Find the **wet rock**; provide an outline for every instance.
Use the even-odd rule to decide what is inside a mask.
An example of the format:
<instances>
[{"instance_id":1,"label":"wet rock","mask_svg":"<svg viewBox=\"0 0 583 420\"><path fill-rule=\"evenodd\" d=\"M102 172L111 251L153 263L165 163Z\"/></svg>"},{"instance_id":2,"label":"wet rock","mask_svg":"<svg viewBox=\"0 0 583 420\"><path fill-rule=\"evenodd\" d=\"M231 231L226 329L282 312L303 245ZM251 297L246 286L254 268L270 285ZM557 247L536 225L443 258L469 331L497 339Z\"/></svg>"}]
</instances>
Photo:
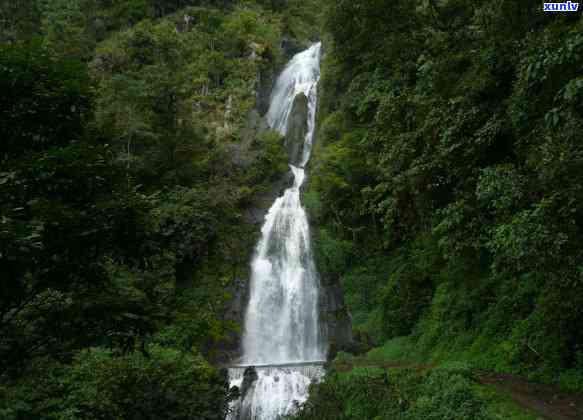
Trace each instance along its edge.
<instances>
[{"instance_id":1,"label":"wet rock","mask_svg":"<svg viewBox=\"0 0 583 420\"><path fill-rule=\"evenodd\" d=\"M294 38L287 36L283 36L281 43L281 49L283 53L286 57L290 58L297 54L306 48L302 45Z\"/></svg>"},{"instance_id":2,"label":"wet rock","mask_svg":"<svg viewBox=\"0 0 583 420\"><path fill-rule=\"evenodd\" d=\"M308 97L303 93L299 93L295 98L292 107L291 113L288 122L288 128L285 140L285 146L288 152L291 165L297 165L301 163L303 155L303 151L305 139L308 129L308 114L309 110L308 105Z\"/></svg>"},{"instance_id":3,"label":"wet rock","mask_svg":"<svg viewBox=\"0 0 583 420\"><path fill-rule=\"evenodd\" d=\"M240 390L241 395L241 399L244 400L247 394L252 388L254 384L258 379L258 375L255 367L248 367L245 371L243 377L243 381Z\"/></svg>"},{"instance_id":4,"label":"wet rock","mask_svg":"<svg viewBox=\"0 0 583 420\"><path fill-rule=\"evenodd\" d=\"M252 391L255 386L255 384L258 379L258 375L256 370L254 367L250 367L245 370L241 387L240 388L240 398L241 404L239 407L239 411L236 417L239 420L250 420L253 418L250 404L244 404L245 399L248 394Z\"/></svg>"},{"instance_id":5,"label":"wet rock","mask_svg":"<svg viewBox=\"0 0 583 420\"><path fill-rule=\"evenodd\" d=\"M354 343L352 331L352 320L349 312L345 304L341 287L337 284L322 287L320 310L321 318L325 324L329 346L329 358L334 357L336 352L339 351L352 348Z\"/></svg>"},{"instance_id":6,"label":"wet rock","mask_svg":"<svg viewBox=\"0 0 583 420\"><path fill-rule=\"evenodd\" d=\"M276 198L282 196L286 190L292 186L294 181L293 175L291 172L287 172L279 181L275 182L269 190L263 193L257 195L254 199L254 204L246 209L243 214L244 222L256 225L259 229L264 223L266 214Z\"/></svg>"}]
</instances>

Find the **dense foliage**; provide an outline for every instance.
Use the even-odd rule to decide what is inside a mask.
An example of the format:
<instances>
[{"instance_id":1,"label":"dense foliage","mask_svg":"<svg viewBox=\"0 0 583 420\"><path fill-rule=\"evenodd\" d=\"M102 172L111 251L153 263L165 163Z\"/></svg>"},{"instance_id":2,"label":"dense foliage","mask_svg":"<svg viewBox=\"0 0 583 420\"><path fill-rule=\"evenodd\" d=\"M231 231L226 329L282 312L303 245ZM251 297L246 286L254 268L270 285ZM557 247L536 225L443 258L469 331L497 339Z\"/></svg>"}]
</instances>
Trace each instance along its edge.
<instances>
[{"instance_id":1,"label":"dense foliage","mask_svg":"<svg viewBox=\"0 0 583 420\"><path fill-rule=\"evenodd\" d=\"M580 13L544 14L540 1L374 1L327 1L324 26L329 36L324 66L321 120L309 200L321 232L318 241L322 276L341 281L361 339L379 344L394 337L412 335L410 352L422 359L465 358L477 366L525 374L540 380L557 381L570 388L583 390L583 296L581 236L583 232L581 141L583 100L583 21Z\"/></svg>"},{"instance_id":2,"label":"dense foliage","mask_svg":"<svg viewBox=\"0 0 583 420\"><path fill-rule=\"evenodd\" d=\"M462 368L437 369L422 373L417 373L411 370L393 370L389 373L380 369L370 369L360 368L348 373L331 372L323 382L313 387L311 398L300 413L294 418L301 420L321 419L326 420L357 420L362 419L393 420L419 420L423 419L446 420L463 420L467 419L492 420L498 418L488 410L488 400L481 395L471 379L469 370Z\"/></svg>"},{"instance_id":3,"label":"dense foliage","mask_svg":"<svg viewBox=\"0 0 583 420\"><path fill-rule=\"evenodd\" d=\"M258 133L261 93L285 58L281 46L282 37L307 37L310 31L306 25L290 29L306 12L299 2L163 1L42 0L1 3L0 57L0 229L0 417L4 419L162 419L224 419L229 398L225 374L212 364L238 327L223 317L234 280L245 276L257 229L245 215L253 208L264 205L257 200L287 171L287 158L280 136L272 132Z\"/></svg>"}]
</instances>

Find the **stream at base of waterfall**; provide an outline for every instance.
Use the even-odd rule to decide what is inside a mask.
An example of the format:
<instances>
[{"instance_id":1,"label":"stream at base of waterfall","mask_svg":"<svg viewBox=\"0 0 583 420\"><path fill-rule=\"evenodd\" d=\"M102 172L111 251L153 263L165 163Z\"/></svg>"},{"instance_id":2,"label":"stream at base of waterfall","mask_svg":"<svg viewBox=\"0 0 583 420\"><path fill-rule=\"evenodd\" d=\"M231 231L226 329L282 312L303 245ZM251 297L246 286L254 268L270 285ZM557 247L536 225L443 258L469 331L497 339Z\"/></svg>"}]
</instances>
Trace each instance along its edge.
<instances>
[{"instance_id":1,"label":"stream at base of waterfall","mask_svg":"<svg viewBox=\"0 0 583 420\"><path fill-rule=\"evenodd\" d=\"M294 178L293 184L274 202L265 219L260 240L251 264L250 296L245 317L244 333L242 338L243 354L240 366L229 369L231 386L239 386L242 398L232 404L229 420L275 420L292 413L307 400L309 384L322 378L324 372L321 361L326 358L326 340L319 319L319 280L311 250L309 222L301 201L301 188L305 180L304 168L310 158L314 136L320 72L321 43L318 43L293 57L279 77L274 88L267 117L270 127L285 136L291 128L290 123L298 94L307 97L307 120L305 124L305 136L300 155L290 167ZM249 371L245 366L257 366Z\"/></svg>"}]
</instances>

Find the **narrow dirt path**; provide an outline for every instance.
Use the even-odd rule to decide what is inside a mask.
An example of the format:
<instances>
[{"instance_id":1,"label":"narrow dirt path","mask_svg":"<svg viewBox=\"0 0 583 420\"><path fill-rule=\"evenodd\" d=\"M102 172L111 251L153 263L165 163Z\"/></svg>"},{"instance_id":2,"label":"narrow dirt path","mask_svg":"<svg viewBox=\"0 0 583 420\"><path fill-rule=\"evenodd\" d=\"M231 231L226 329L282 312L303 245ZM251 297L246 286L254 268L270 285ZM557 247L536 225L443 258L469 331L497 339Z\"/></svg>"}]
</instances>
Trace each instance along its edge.
<instances>
[{"instance_id":1,"label":"narrow dirt path","mask_svg":"<svg viewBox=\"0 0 583 420\"><path fill-rule=\"evenodd\" d=\"M478 380L481 384L491 386L499 392L510 396L517 404L534 412L546 419L557 420L583 420L583 396L569 394L559 391L556 387L532 383L522 378L508 374L486 373L479 374Z\"/></svg>"},{"instance_id":2,"label":"narrow dirt path","mask_svg":"<svg viewBox=\"0 0 583 420\"><path fill-rule=\"evenodd\" d=\"M502 394L509 396L520 406L529 410L542 418L550 420L583 420L583 395L568 394L553 386L533 383L515 375L486 372L479 372L477 376L477 382L483 385L492 387ZM355 367L365 367L389 369L394 368L411 368L422 371L436 367L432 365L423 365L400 362L373 362L361 360L356 360L350 363L342 362L334 363L335 369L341 372L351 371Z\"/></svg>"},{"instance_id":3,"label":"narrow dirt path","mask_svg":"<svg viewBox=\"0 0 583 420\"><path fill-rule=\"evenodd\" d=\"M430 369L436 367L436 365L425 365L402 362L397 361L381 362L374 362L362 360L356 360L348 362L334 362L333 365L336 371L341 372L347 372L351 371L354 367L371 368L394 369L400 369L409 368L414 369L418 371L422 371Z\"/></svg>"}]
</instances>

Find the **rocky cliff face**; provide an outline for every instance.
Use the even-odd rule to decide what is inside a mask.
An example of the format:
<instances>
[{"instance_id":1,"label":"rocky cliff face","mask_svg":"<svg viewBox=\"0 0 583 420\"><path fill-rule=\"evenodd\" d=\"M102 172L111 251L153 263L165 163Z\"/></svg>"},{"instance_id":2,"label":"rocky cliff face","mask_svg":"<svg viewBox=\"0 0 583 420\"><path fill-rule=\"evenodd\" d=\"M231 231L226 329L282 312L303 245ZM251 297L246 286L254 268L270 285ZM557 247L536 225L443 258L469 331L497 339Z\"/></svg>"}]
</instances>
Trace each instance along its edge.
<instances>
[{"instance_id":1,"label":"rocky cliff face","mask_svg":"<svg viewBox=\"0 0 583 420\"><path fill-rule=\"evenodd\" d=\"M235 278L227 290L231 295L231 299L226 305L224 312L224 319L235 323L242 328L245 315L245 311L248 299L249 288L247 279ZM238 359L241 357L241 335L242 331L232 330L228 335L228 341L219 343L213 343L213 346L218 347L213 361L218 363L225 364Z\"/></svg>"},{"instance_id":2,"label":"rocky cliff face","mask_svg":"<svg viewBox=\"0 0 583 420\"><path fill-rule=\"evenodd\" d=\"M255 85L256 105L248 114L246 123L240 133L241 142L229 144L229 154L233 163L243 169L249 168L257 157L257 151L253 151L253 143L270 128L264 115L268 112L271 93L278 69L275 64L266 71L257 75L257 80ZM223 319L234 323L240 327L240 331L231 331L228 335L228 340L210 344L213 348L213 361L217 363L228 363L239 359L241 355L241 338L249 292L249 277L242 276L233 279L227 290L231 297L223 311ZM293 181L293 176L288 172L268 190L255 195L251 203L243 212L243 222L253 226L253 230L259 234L267 212L273 202ZM248 252L247 261L251 260L254 249L250 248Z\"/></svg>"},{"instance_id":3,"label":"rocky cliff face","mask_svg":"<svg viewBox=\"0 0 583 420\"><path fill-rule=\"evenodd\" d=\"M344 351L349 350L353 347L352 320L350 314L345 304L342 289L339 284L333 284L327 285L323 284L321 292L321 303L320 318L325 326L329 347L328 358L333 359L338 351Z\"/></svg>"}]
</instances>

